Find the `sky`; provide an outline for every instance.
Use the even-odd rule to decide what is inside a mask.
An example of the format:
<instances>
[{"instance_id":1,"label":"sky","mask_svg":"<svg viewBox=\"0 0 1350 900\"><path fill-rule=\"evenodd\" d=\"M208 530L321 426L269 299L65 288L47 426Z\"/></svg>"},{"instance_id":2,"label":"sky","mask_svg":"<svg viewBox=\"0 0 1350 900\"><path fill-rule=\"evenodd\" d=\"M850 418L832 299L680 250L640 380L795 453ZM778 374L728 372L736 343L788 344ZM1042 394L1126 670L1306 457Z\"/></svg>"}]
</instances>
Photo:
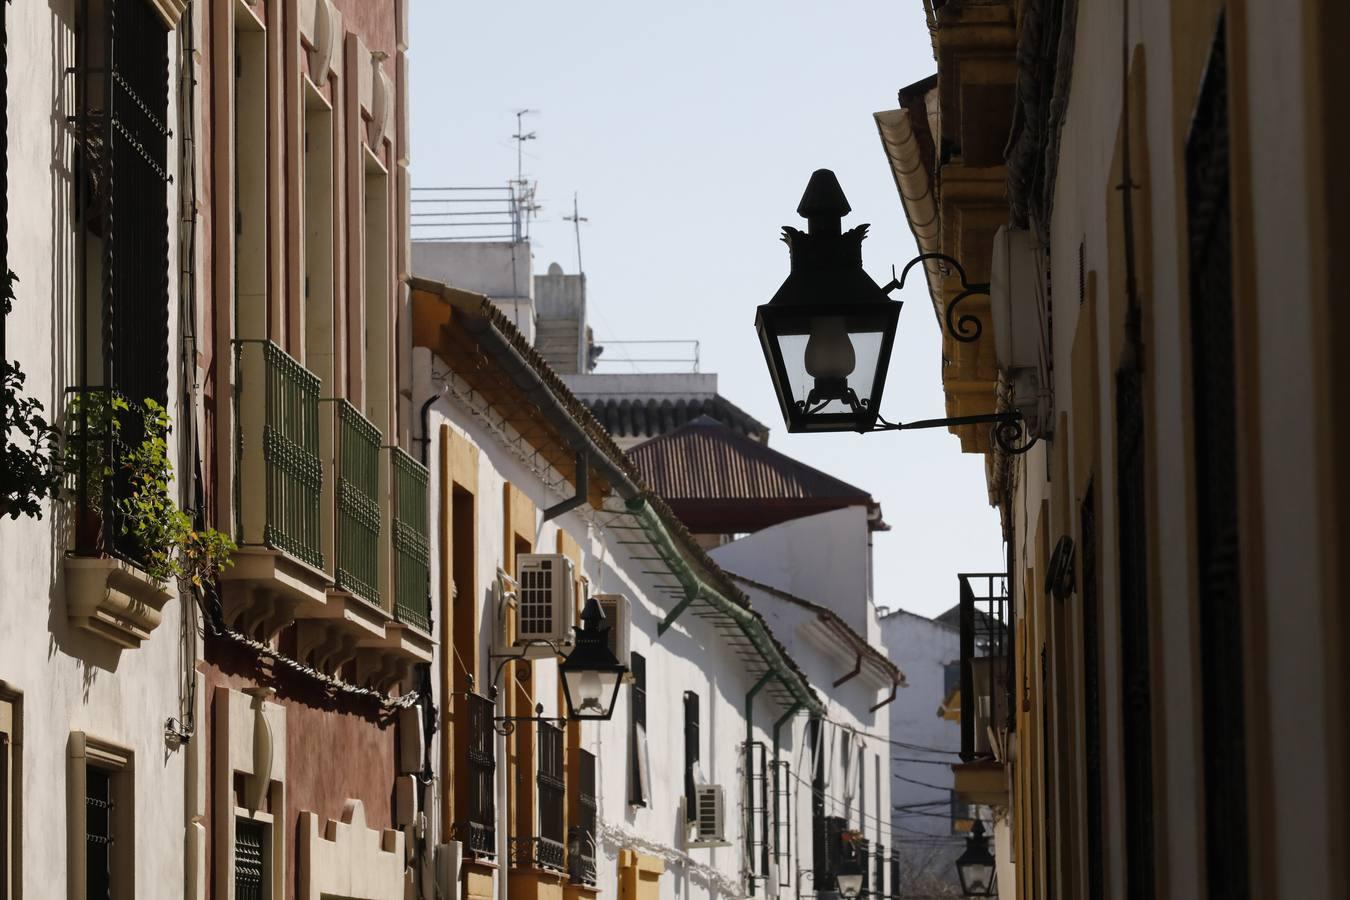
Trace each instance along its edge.
<instances>
[{"instance_id":1,"label":"sky","mask_svg":"<svg viewBox=\"0 0 1350 900\"><path fill-rule=\"evenodd\" d=\"M935 66L920 0L696 0L662 4L607 0L497 0L485 3L420 0L410 5L411 170L413 186L503 185L516 174L516 110L537 109L523 121L538 137L524 144L524 176L537 182L541 210L530 228L537 274L554 262L576 272L574 225L564 220L578 194L589 319L597 340L689 339L700 341L701 371L718 373L720 393L771 427L770 446L871 492L892 529L874 536L876 604L934 616L958 603L957 572L1002 571L1005 559L997 515L988 502L982 455L961 454L958 439L943 429L897 433L788 435L753 327L756 306L768 300L787 276L788 252L779 239L782 226L806 227L794 212L813 169L833 168L853 208L843 227L871 223L863 265L880 285L917 253L871 113L897 107L897 89L933 74ZM921 277L895 295L904 301L881 415L892 421L941 417L940 333Z\"/></svg>"}]
</instances>

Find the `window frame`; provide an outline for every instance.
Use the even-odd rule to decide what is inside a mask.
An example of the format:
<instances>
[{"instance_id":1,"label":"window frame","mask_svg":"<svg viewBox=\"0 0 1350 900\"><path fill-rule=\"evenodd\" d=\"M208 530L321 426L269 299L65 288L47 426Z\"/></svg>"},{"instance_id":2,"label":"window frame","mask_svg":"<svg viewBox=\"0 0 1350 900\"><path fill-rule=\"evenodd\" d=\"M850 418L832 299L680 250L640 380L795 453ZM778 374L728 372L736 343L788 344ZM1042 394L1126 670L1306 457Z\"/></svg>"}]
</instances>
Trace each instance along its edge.
<instances>
[{"instance_id":1,"label":"window frame","mask_svg":"<svg viewBox=\"0 0 1350 900\"><path fill-rule=\"evenodd\" d=\"M132 900L136 896L135 877L135 799L134 752L126 747L76 730L69 737L67 830L68 844L68 873L71 897L87 897L89 885L86 854L88 819L87 810L88 771L92 767L108 774L109 790L113 806L110 824L111 834L121 838L110 845L109 855L117 857L110 864L109 900Z\"/></svg>"}]
</instances>

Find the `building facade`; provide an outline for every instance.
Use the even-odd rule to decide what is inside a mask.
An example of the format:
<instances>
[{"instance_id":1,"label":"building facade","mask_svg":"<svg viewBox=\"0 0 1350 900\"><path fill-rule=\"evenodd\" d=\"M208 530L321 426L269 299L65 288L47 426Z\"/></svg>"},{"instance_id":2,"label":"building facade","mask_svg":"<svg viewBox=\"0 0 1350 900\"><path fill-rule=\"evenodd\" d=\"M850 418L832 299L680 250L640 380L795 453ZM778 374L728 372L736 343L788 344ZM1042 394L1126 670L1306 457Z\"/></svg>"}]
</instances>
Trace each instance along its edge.
<instances>
[{"instance_id":1,"label":"building facade","mask_svg":"<svg viewBox=\"0 0 1350 900\"><path fill-rule=\"evenodd\" d=\"M439 622L441 654L436 663L441 716L437 729L439 829L461 847L457 876L465 897L713 897L778 894L789 854L779 836L789 815L774 764L800 752L809 717L825 709L809 680L742 590L708 557L595 420L493 298L416 277L413 286L415 397L432 466L435 591L449 601ZM567 707L559 686L558 659L588 594L608 607L615 648L630 670L610 720L557 724ZM549 577L562 588L537 588L540 571L565 572Z\"/></svg>"},{"instance_id":2,"label":"building facade","mask_svg":"<svg viewBox=\"0 0 1350 900\"><path fill-rule=\"evenodd\" d=\"M973 425L957 428L964 450L986 454L989 496L1001 511L1009 550L1008 589L989 597L963 580L962 688L963 711L963 761L955 770L957 793L1000 810L995 844L1000 897L1279 897L1340 895L1347 881L1342 843L1346 782L1339 763L1346 741L1344 641L1345 479L1333 462L1344 449L1344 362L1334 348L1339 306L1332 299L1345 222L1344 130L1332 110L1344 81L1330 34L1346 22L1334 4L1232 1L1141 5L1031 2L923 4L937 60L937 77L900 90L900 108L875 117L919 249L948 254L989 291L960 300L962 274L948 262L929 260L928 281L938 315L946 319L944 385L951 414L1019 409L1036 444L1011 455Z\"/></svg>"}]
</instances>

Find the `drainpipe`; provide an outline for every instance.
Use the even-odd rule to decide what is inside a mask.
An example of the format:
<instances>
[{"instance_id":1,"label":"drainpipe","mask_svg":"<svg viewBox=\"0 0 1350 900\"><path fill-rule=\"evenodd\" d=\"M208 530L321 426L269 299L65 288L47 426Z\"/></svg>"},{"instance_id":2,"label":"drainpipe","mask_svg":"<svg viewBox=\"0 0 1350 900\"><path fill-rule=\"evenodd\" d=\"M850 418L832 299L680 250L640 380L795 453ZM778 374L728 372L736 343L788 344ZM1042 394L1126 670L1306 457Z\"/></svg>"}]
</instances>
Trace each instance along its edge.
<instances>
[{"instance_id":1,"label":"drainpipe","mask_svg":"<svg viewBox=\"0 0 1350 900\"><path fill-rule=\"evenodd\" d=\"M546 509L543 514L543 521L548 521L586 503L588 499L588 474L589 468L586 452L577 452L574 480L575 491L574 495Z\"/></svg>"}]
</instances>

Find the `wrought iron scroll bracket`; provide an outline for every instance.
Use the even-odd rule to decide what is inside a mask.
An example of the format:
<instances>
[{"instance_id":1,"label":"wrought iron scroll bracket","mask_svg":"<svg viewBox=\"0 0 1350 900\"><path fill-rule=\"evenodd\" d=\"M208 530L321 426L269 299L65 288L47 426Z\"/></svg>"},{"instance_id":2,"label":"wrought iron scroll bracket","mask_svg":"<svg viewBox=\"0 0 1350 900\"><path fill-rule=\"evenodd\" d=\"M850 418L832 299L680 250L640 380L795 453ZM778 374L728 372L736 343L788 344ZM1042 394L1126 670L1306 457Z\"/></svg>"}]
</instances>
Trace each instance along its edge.
<instances>
[{"instance_id":1,"label":"wrought iron scroll bracket","mask_svg":"<svg viewBox=\"0 0 1350 900\"><path fill-rule=\"evenodd\" d=\"M883 289L889 293L893 286L903 288L907 275L913 267L928 260L939 260L954 270L960 280L962 290L945 304L945 326L948 334L957 342L970 343L979 339L982 333L982 323L978 317L972 314L963 314L957 317L956 310L960 303L970 296L980 294L989 296L990 286L988 282L970 282L960 262L950 255L938 252L926 252L915 257L904 266L898 280L894 280Z\"/></svg>"},{"instance_id":2,"label":"wrought iron scroll bracket","mask_svg":"<svg viewBox=\"0 0 1350 900\"><path fill-rule=\"evenodd\" d=\"M490 685L490 696L495 702L502 673L506 665L514 661L522 661L527 659L526 653L531 646L548 646L560 660L566 657L555 641L540 639L532 639L527 641L519 648L519 652L499 654L489 653L489 660L496 660L496 665ZM569 720L564 717L543 717L543 704L537 703L534 716L493 716L493 729L500 735L510 735L515 731L517 722L543 722L563 724ZM470 677L469 692L473 690Z\"/></svg>"}]
</instances>

